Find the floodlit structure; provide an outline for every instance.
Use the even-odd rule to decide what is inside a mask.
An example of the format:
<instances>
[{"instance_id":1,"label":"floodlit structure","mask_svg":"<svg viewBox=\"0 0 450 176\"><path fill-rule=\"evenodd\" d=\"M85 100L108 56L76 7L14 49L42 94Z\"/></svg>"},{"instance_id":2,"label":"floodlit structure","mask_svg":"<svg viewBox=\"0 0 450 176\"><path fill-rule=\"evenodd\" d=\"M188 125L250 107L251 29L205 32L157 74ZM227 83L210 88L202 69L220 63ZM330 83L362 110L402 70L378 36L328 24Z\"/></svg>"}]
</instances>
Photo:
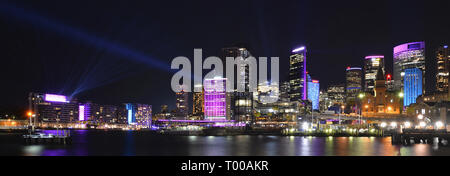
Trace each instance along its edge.
<instances>
[{"instance_id":1,"label":"floodlit structure","mask_svg":"<svg viewBox=\"0 0 450 176\"><path fill-rule=\"evenodd\" d=\"M302 47L292 50L292 54L290 57L289 77L290 93L289 91L290 100L293 101L306 100L307 98L307 92L306 59L306 52L307 52L305 47Z\"/></svg>"},{"instance_id":2,"label":"floodlit structure","mask_svg":"<svg viewBox=\"0 0 450 176\"><path fill-rule=\"evenodd\" d=\"M394 85L394 90L400 90L403 88L405 72L405 69L413 68L417 68L421 70L423 75L425 75L425 46L425 42L411 42L394 47L393 57L394 57L393 61L394 71L393 75L395 80ZM422 76L422 88L425 84L425 76ZM422 94L424 94L426 90L422 89Z\"/></svg>"},{"instance_id":3,"label":"floodlit structure","mask_svg":"<svg viewBox=\"0 0 450 176\"><path fill-rule=\"evenodd\" d=\"M226 111L227 107L227 101L226 82L227 78L215 78L213 79L205 79L204 82L204 104L205 116L205 120L226 120L227 115Z\"/></svg>"},{"instance_id":4,"label":"floodlit structure","mask_svg":"<svg viewBox=\"0 0 450 176\"><path fill-rule=\"evenodd\" d=\"M422 79L423 81L422 71L418 68L410 68L403 71L405 72L404 79L404 88L403 86L404 92L404 106L408 106L413 103L416 103L416 100L418 96L422 94L423 87L422 86Z\"/></svg>"},{"instance_id":5,"label":"floodlit structure","mask_svg":"<svg viewBox=\"0 0 450 176\"><path fill-rule=\"evenodd\" d=\"M312 81L308 82L308 99L311 101L312 105L312 109L315 110L319 110L319 95L320 91L319 86L319 81L317 80L310 80Z\"/></svg>"},{"instance_id":6,"label":"floodlit structure","mask_svg":"<svg viewBox=\"0 0 450 176\"><path fill-rule=\"evenodd\" d=\"M152 127L151 126L152 118L152 107L151 105L141 104L140 104L129 103L125 104L127 112L127 120L129 125L137 125L141 127L148 128Z\"/></svg>"},{"instance_id":7,"label":"floodlit structure","mask_svg":"<svg viewBox=\"0 0 450 176\"><path fill-rule=\"evenodd\" d=\"M36 118L34 118L34 123L41 122L73 122L78 121L79 117L78 116L78 104L75 99L69 101L69 97L62 95L53 94L31 93L29 95L29 110L36 114Z\"/></svg>"}]
</instances>

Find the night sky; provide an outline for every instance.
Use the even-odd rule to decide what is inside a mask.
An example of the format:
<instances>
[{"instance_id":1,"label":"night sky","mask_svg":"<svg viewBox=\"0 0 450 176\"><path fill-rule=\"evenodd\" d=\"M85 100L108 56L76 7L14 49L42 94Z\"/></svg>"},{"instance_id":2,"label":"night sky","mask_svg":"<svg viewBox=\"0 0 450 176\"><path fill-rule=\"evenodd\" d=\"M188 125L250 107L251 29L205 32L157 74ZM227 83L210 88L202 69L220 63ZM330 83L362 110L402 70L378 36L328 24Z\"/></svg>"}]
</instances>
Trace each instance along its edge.
<instances>
[{"instance_id":1,"label":"night sky","mask_svg":"<svg viewBox=\"0 0 450 176\"><path fill-rule=\"evenodd\" d=\"M292 49L298 46L306 45L308 49L308 70L313 79L319 79L322 89L333 83L344 83L346 66L362 66L364 56L375 54L385 55L387 72L392 74L392 52L394 46L404 43L416 41L425 41L427 46L427 62L433 63L435 46L450 44L450 3L446 1L381 1L268 1L256 0L252 1L238 0L216 1L207 0L185 1L72 1L33 1L1 1L0 2L0 91L2 95L0 99L0 114L7 112L19 112L26 108L28 92L44 92L71 95L81 100L88 100L102 104L118 104L128 102L152 104L155 112L159 112L161 104L168 104L170 108L174 108L175 101L174 94L170 88L170 81L174 71L170 71L170 63L174 57L183 56L193 59L193 48L203 48L203 57L219 55L221 48L238 43L246 44L253 56L280 57L281 80L286 80L289 54ZM426 78L433 78L434 71L429 71ZM427 89L433 90L434 81L427 85ZM426 69L436 67L428 63Z\"/></svg>"}]
</instances>

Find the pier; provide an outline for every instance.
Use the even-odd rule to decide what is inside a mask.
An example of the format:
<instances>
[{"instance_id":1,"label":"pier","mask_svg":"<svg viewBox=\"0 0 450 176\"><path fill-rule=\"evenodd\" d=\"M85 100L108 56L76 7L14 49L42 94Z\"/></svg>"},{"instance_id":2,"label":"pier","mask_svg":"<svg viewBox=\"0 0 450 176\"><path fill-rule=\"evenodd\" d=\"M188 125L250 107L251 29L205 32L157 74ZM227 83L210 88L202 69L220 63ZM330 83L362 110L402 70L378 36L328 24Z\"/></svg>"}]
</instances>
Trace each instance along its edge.
<instances>
[{"instance_id":1,"label":"pier","mask_svg":"<svg viewBox=\"0 0 450 176\"><path fill-rule=\"evenodd\" d=\"M405 131L396 133L392 133L391 136L392 144L395 145L402 145L421 144L435 144L447 146L450 139L450 133L444 131L422 130L407 130L409 131Z\"/></svg>"},{"instance_id":2,"label":"pier","mask_svg":"<svg viewBox=\"0 0 450 176\"><path fill-rule=\"evenodd\" d=\"M62 131L56 130L56 134L51 133L47 134L43 133L32 133L24 135L23 136L24 143L29 145L36 144L61 144L65 145L67 144L71 144L72 140L71 136L70 135L70 131L68 130L60 130Z\"/></svg>"}]
</instances>

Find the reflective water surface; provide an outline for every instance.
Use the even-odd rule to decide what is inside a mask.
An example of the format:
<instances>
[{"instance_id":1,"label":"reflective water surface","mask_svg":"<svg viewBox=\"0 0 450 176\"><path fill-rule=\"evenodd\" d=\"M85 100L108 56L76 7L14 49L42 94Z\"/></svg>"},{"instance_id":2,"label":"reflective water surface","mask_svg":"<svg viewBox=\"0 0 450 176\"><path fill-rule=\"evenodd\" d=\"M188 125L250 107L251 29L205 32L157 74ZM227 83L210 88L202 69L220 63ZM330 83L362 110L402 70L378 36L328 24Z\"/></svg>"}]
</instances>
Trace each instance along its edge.
<instances>
[{"instance_id":1,"label":"reflective water surface","mask_svg":"<svg viewBox=\"0 0 450 176\"><path fill-rule=\"evenodd\" d=\"M282 136L250 136L246 135L236 136L168 136L156 135L149 132L117 131L98 131L76 130L71 132L73 139L73 143L67 146L59 145L24 145L21 143L20 134L0 134L0 155L53 156L120 155L135 155L154 156L159 155L174 156L262 156L418 156L441 155L450 155L450 147L441 147L436 145L422 144L417 144L410 146L392 146L390 137L377 138L375 137L304 137Z\"/></svg>"}]
</instances>

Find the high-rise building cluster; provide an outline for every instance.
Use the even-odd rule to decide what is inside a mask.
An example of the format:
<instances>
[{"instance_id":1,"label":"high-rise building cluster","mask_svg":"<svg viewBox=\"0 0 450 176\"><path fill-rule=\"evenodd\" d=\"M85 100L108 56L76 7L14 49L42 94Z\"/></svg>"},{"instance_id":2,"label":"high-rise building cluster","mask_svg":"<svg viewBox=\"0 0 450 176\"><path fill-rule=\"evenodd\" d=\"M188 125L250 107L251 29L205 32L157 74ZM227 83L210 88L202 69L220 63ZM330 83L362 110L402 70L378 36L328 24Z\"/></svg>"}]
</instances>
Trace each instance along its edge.
<instances>
[{"instance_id":1,"label":"high-rise building cluster","mask_svg":"<svg viewBox=\"0 0 450 176\"><path fill-rule=\"evenodd\" d=\"M385 55L369 55L362 58L363 67L350 66L345 69L345 80L325 86L320 86L319 80L312 78L307 66L307 47L294 48L290 53L288 76L285 80L275 83L269 81L258 84L255 92L250 92L249 65L243 65L234 71L235 76L242 79L230 79L219 77L204 80L202 85L194 85L202 92L192 92L192 105L189 106L190 93L183 91L176 93L175 105L176 109L170 111L167 105L161 105L161 111L153 116L152 105L132 103L126 103L121 106L95 104L89 101L79 101L62 95L34 93L29 93L29 109L36 113L35 123L58 122L81 122L91 125L106 123L111 124L123 124L134 125L145 128L151 128L153 119L176 120L182 121L189 120L224 121L246 122L253 121L295 121L306 117L314 112L327 113L353 113L368 117L384 117L408 115L408 113L433 112L424 110L435 106L423 104L440 102L439 107L450 105L449 77L450 63L449 49L447 45L441 46L435 50L436 63L431 63L425 54L425 42L410 42L393 47L393 73L386 69L385 65L387 61ZM252 56L247 48L239 46L223 48L221 52L222 59L229 57L245 59ZM426 70L425 64L436 64L436 70L436 86L435 90L426 90L425 85L434 82L424 75L431 72ZM227 91L228 81L234 82L235 87ZM245 87L245 92L237 91L238 86ZM188 111L191 106L193 111Z\"/></svg>"},{"instance_id":2,"label":"high-rise building cluster","mask_svg":"<svg viewBox=\"0 0 450 176\"><path fill-rule=\"evenodd\" d=\"M289 67L287 80L280 82L278 86L271 87L269 83L265 84L258 84L257 92L248 95L248 70L247 66L240 70L236 71L237 75L242 77L241 82L235 83L244 85L246 92L230 92L221 94L220 101L212 100L219 103L221 116L228 120L244 121L255 120L293 120L302 118L314 111L324 113L353 113L369 117L381 116L385 117L406 115L408 111L414 111L414 107L418 101L448 101L449 96L448 85L450 61L448 46L442 46L435 50L436 63L430 63L425 54L425 42L410 42L393 47L393 71L387 70L385 65L388 61L385 56L380 54L368 55L362 58L363 63L362 67L350 66L345 69L345 80L324 87L319 85L319 80L311 78L307 62L308 55L306 46L293 49L289 57ZM206 112L208 108L216 107L218 103L208 104L206 93L194 93L193 104L194 112L198 112L203 109L201 113L192 114L202 114L202 119L207 119ZM222 57L241 57L245 58L251 56L247 48L231 47L222 49ZM436 64L436 90L426 91L425 84L434 82L426 79L426 69L425 64ZM278 101L271 103L264 103L260 97L277 97ZM204 99L204 103L198 103Z\"/></svg>"}]
</instances>

